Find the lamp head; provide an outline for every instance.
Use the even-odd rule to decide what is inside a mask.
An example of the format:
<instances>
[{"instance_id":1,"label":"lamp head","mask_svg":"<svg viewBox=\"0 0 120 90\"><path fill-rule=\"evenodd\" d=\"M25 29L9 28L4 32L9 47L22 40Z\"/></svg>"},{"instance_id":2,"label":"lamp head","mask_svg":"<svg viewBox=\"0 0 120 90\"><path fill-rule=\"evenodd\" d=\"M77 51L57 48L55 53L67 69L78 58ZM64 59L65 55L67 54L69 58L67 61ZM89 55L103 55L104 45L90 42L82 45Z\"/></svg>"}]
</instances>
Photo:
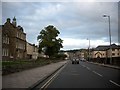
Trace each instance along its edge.
<instances>
[{"instance_id":1,"label":"lamp head","mask_svg":"<svg viewBox=\"0 0 120 90\"><path fill-rule=\"evenodd\" d=\"M103 17L107 17L107 15L103 15Z\"/></svg>"}]
</instances>

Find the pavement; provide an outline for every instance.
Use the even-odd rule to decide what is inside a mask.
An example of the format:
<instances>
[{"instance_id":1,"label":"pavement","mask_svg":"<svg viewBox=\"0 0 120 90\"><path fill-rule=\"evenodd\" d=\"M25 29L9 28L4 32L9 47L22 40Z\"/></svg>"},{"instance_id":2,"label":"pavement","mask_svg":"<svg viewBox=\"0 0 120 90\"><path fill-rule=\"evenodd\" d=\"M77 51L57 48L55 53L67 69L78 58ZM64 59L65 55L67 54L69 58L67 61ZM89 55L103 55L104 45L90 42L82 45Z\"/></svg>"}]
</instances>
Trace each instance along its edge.
<instances>
[{"instance_id":1,"label":"pavement","mask_svg":"<svg viewBox=\"0 0 120 90\"><path fill-rule=\"evenodd\" d=\"M35 68L28 70L27 70L20 72L15 73L3 76L2 79L2 87L3 89L8 88L28 88L35 84L36 83L49 75L54 72L59 68L66 64L67 63L67 59L66 61L62 61L57 63L54 63L40 67Z\"/></svg>"},{"instance_id":2,"label":"pavement","mask_svg":"<svg viewBox=\"0 0 120 90\"><path fill-rule=\"evenodd\" d=\"M90 63L102 66L107 67L114 68L115 69L119 69L120 71L120 66L118 66L106 64L102 63L104 64L102 64L94 62L87 62Z\"/></svg>"},{"instance_id":3,"label":"pavement","mask_svg":"<svg viewBox=\"0 0 120 90\"><path fill-rule=\"evenodd\" d=\"M31 88L29 87L33 86L41 80L42 80L53 73L54 72L61 67L67 63L69 61L65 60L67 61L63 61L56 63L54 63L40 67L35 68L28 70L27 70L20 72L15 73L3 76L2 77L2 88ZM90 63L91 63L107 67L118 69L120 69L120 67L116 66L110 65L101 64L92 62L87 62Z\"/></svg>"}]
</instances>

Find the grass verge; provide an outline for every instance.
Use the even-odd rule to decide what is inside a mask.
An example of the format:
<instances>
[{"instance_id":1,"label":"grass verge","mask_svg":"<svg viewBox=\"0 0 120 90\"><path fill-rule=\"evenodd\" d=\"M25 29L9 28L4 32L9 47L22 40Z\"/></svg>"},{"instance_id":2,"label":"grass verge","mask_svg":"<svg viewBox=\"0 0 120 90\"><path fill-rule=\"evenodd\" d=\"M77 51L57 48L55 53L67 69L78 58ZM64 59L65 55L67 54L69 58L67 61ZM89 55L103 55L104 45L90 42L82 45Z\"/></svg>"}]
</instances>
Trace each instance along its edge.
<instances>
[{"instance_id":1,"label":"grass verge","mask_svg":"<svg viewBox=\"0 0 120 90\"><path fill-rule=\"evenodd\" d=\"M21 60L7 61L2 61L2 75L5 75L13 73L18 72L29 69L42 66L47 65L51 63L55 63L63 60L53 60L41 58L42 59L32 60Z\"/></svg>"}]
</instances>

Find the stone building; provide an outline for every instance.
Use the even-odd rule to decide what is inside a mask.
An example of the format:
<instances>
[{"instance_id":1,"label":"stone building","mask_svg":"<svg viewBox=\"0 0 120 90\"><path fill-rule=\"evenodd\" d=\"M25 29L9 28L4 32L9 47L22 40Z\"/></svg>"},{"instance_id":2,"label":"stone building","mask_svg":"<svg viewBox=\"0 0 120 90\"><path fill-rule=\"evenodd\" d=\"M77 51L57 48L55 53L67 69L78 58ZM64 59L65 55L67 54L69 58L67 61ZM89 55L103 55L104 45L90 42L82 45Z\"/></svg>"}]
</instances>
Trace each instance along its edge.
<instances>
[{"instance_id":1,"label":"stone building","mask_svg":"<svg viewBox=\"0 0 120 90\"><path fill-rule=\"evenodd\" d=\"M7 20L3 26L2 24L2 59L5 60L9 60L13 59L13 60L17 59L21 59L26 58L26 34L21 26L17 26L16 18L14 16L12 23L10 19L11 18L7 18Z\"/></svg>"},{"instance_id":2,"label":"stone building","mask_svg":"<svg viewBox=\"0 0 120 90\"><path fill-rule=\"evenodd\" d=\"M38 52L38 48L39 47L35 46L35 44L32 44L27 42L27 59L37 59L39 54Z\"/></svg>"},{"instance_id":3,"label":"stone building","mask_svg":"<svg viewBox=\"0 0 120 90\"><path fill-rule=\"evenodd\" d=\"M109 45L107 45L99 46L95 48L92 52L92 58L110 58L110 56L115 57L120 57L120 46L115 44L113 44L112 43L111 48L111 50Z\"/></svg>"},{"instance_id":4,"label":"stone building","mask_svg":"<svg viewBox=\"0 0 120 90\"><path fill-rule=\"evenodd\" d=\"M106 52L107 52L107 57L110 57L110 55L113 57L120 57L120 46L115 44L113 44L111 45L112 51L109 47Z\"/></svg>"}]
</instances>

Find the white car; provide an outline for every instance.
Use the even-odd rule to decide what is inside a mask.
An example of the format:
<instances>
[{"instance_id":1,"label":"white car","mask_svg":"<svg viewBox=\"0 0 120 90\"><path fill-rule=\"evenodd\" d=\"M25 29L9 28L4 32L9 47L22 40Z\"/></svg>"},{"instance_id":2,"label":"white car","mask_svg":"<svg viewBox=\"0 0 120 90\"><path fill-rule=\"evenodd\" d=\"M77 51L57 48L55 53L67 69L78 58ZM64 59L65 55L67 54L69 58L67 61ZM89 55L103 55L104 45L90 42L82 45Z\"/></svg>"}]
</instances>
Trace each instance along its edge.
<instances>
[{"instance_id":1,"label":"white car","mask_svg":"<svg viewBox=\"0 0 120 90\"><path fill-rule=\"evenodd\" d=\"M80 60L84 62L87 60L83 58L83 59Z\"/></svg>"}]
</instances>

